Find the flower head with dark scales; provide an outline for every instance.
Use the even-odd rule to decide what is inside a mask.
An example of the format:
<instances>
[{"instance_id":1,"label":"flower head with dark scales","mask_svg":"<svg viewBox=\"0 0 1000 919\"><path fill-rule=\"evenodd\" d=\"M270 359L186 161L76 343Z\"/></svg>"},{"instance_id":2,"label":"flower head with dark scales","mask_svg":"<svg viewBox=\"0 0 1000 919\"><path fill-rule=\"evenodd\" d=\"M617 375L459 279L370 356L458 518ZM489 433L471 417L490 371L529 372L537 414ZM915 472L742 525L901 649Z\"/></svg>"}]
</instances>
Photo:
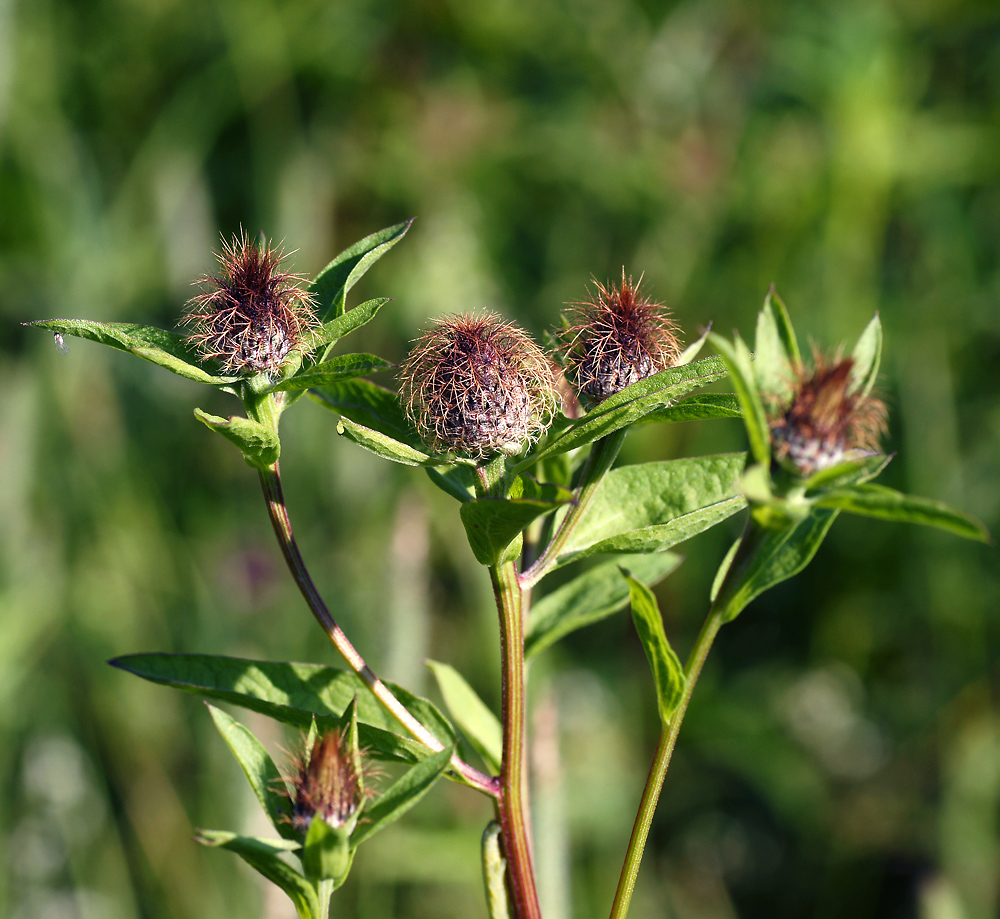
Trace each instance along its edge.
<instances>
[{"instance_id":1,"label":"flower head with dark scales","mask_svg":"<svg viewBox=\"0 0 1000 919\"><path fill-rule=\"evenodd\" d=\"M310 294L301 286L299 277L281 270L282 252L250 240L244 231L230 241L223 240L223 250L218 257L221 267L218 275L202 277L198 282L206 289L190 301L189 310L182 321L193 327L191 338L206 357L219 361L227 373L235 375L267 374L275 376L291 351L299 347L305 335L315 323Z\"/></svg>"},{"instance_id":2,"label":"flower head with dark scales","mask_svg":"<svg viewBox=\"0 0 1000 919\"><path fill-rule=\"evenodd\" d=\"M556 398L554 373L550 361L521 329L491 313L458 315L441 319L417 341L402 369L402 400L421 437L436 453L451 453L481 459L498 454L518 455L545 430L555 410Z\"/></svg>"},{"instance_id":3,"label":"flower head with dark scales","mask_svg":"<svg viewBox=\"0 0 1000 919\"><path fill-rule=\"evenodd\" d=\"M569 311L570 323L562 333L564 359L569 376L580 392L598 400L603 400L640 380L673 366L681 353L675 326L663 306L648 299L631 277L626 278L623 270L620 286L606 287L596 281L596 294L589 300L573 304Z\"/></svg>"},{"instance_id":4,"label":"flower head with dark scales","mask_svg":"<svg viewBox=\"0 0 1000 919\"><path fill-rule=\"evenodd\" d=\"M855 364L852 358L838 358L831 362L814 353L814 367L810 370L800 364L796 369L790 398L777 405L773 399L768 414L775 455L779 460L789 464L802 475L807 476L842 462L854 451L876 452L879 448L879 441L886 429L886 407L878 397L853 390L852 370Z\"/></svg>"},{"instance_id":5,"label":"flower head with dark scales","mask_svg":"<svg viewBox=\"0 0 1000 919\"><path fill-rule=\"evenodd\" d=\"M364 801L363 778L359 773L358 762L345 736L334 728L316 739L308 756L294 761L294 773L291 777L292 826L303 833L307 831L314 817L318 816L334 829L348 824L358 811Z\"/></svg>"}]
</instances>

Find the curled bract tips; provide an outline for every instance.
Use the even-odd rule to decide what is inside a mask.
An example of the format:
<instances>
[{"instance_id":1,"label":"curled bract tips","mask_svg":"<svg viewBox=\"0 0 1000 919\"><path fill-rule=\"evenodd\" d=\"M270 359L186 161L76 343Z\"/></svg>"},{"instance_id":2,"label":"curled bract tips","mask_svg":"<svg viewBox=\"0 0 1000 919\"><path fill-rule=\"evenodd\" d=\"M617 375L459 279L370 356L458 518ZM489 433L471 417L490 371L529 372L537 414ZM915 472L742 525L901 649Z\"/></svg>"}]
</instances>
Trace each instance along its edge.
<instances>
[{"instance_id":1,"label":"curled bract tips","mask_svg":"<svg viewBox=\"0 0 1000 919\"><path fill-rule=\"evenodd\" d=\"M307 332L315 325L311 296L301 284L299 276L281 270L283 252L267 243L258 243L243 231L228 241L223 239L219 273L198 279L204 291L191 299L182 322L192 327L191 339L205 357L218 360L227 373L237 375L266 374L276 377L287 356L300 346Z\"/></svg>"},{"instance_id":2,"label":"curled bract tips","mask_svg":"<svg viewBox=\"0 0 1000 919\"><path fill-rule=\"evenodd\" d=\"M417 340L401 371L401 399L421 437L435 452L484 459L498 454L519 455L546 430L556 407L555 373L549 359L521 328L489 313L463 314L440 319Z\"/></svg>"},{"instance_id":3,"label":"curled bract tips","mask_svg":"<svg viewBox=\"0 0 1000 919\"><path fill-rule=\"evenodd\" d=\"M564 359L569 377L581 393L597 400L603 400L632 384L674 365L681 353L676 326L663 306L643 295L641 284L626 276L623 268L621 284L606 286L596 281L592 298L571 305L566 313L569 323L561 333Z\"/></svg>"}]
</instances>

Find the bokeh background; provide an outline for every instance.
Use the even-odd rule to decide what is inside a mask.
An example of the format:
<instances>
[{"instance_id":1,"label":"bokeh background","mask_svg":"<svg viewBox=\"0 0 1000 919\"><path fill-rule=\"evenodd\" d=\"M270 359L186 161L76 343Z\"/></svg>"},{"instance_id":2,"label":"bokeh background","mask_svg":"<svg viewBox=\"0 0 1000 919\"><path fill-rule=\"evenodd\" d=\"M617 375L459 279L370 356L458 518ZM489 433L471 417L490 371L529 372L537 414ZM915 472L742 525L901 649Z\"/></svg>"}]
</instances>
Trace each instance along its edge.
<instances>
[{"instance_id":1,"label":"bokeh background","mask_svg":"<svg viewBox=\"0 0 1000 919\"><path fill-rule=\"evenodd\" d=\"M262 816L200 702L108 668L105 659L137 650L195 651L336 662L280 564L252 471L191 415L195 405L223 415L236 408L227 398L120 353L74 340L66 356L21 320L69 316L173 326L220 240L241 226L285 242L293 269L311 275L359 236L416 215L410 235L370 272L352 296L396 298L351 344L399 360L427 317L464 308L495 308L540 334L595 279L636 273L693 338L705 323L749 333L768 284L777 283L804 337L850 344L876 309L886 328L882 389L890 406L894 459L885 483L957 504L1000 532L1000 10L994 0L686 0L0 0L0 915L21 919L149 919L293 915L282 897L228 853L200 849L190 839L195 826L262 831ZM756 601L718 640L686 723L653 830L633 909L635 918L995 919L1000 901L1000 576L996 550L930 531L842 518L807 573ZM305 400L284 419L284 484L304 553L350 635L382 674L433 695L423 658L453 662L494 706L498 700L497 631L487 581L463 541L454 504L416 471L389 466L337 438L332 414ZM620 615L552 649L533 670L538 862L547 919L606 916L657 729L652 687L627 615ZM334 910L341 917L483 917L477 842L489 810L476 794L448 784L363 850ZM701 621L712 574L739 521L689 543L684 565L658 588L669 633L683 655ZM744 448L737 422L637 429L624 451L630 462ZM249 722L275 753L294 740L260 717Z\"/></svg>"}]
</instances>

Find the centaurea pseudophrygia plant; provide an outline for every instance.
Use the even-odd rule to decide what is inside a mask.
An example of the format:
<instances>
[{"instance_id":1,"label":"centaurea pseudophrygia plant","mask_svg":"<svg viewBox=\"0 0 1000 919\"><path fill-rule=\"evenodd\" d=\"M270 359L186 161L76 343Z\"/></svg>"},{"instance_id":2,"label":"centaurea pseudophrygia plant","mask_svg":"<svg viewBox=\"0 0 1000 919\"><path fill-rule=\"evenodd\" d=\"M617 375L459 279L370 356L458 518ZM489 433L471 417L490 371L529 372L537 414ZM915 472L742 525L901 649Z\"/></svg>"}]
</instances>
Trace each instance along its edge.
<instances>
[{"instance_id":1,"label":"centaurea pseudophrygia plant","mask_svg":"<svg viewBox=\"0 0 1000 919\"><path fill-rule=\"evenodd\" d=\"M626 915L656 802L695 682L717 632L759 594L805 567L840 511L935 525L976 540L988 538L979 522L946 506L871 484L889 459L878 451L886 411L873 392L882 344L877 316L848 357L802 359L786 310L771 294L758 319L756 349L712 335L719 356L696 360L708 333L682 351L672 318L625 276L569 309L554 355L546 355L522 330L490 313L472 313L439 320L419 339L402 370L402 398L365 378L391 365L372 354L332 354L341 339L376 316L385 298L346 308L347 294L365 271L405 235L409 222L373 234L339 255L309 285L283 270L281 253L242 234L224 245L218 274L204 280L185 317L192 330L187 337L145 326L62 319L32 323L61 337L71 334L109 345L236 396L245 414L222 418L196 410L196 417L234 443L259 475L267 509L281 552L311 611L349 668L185 654L143 654L117 658L114 665L148 679L253 710L308 733L285 775L249 729L215 706L209 710L274 827L275 837L248 837L226 831L199 831L198 841L233 851L289 895L302 919L326 919L333 893L346 880L359 845L404 814L443 776L490 797L496 816L483 835L484 882L491 919L539 919L525 791L525 663L569 633L629 605L654 678L662 729L611 909L612 919ZM502 710L498 719L451 665L431 661L450 719L431 702L378 679L346 636L316 589L294 539L279 477L279 417L305 394L338 415L337 432L385 460L424 469L434 483L459 502L459 520L494 589L501 636ZM683 666L669 643L651 586L678 566L672 547L750 506L745 530L718 568L705 625ZM751 454L701 456L614 467L625 434L631 425L743 417ZM373 760L405 764L401 778L377 793L369 786ZM555 570L606 555L552 591L543 582ZM736 394L700 392L729 373ZM479 755L478 767L457 755L460 734Z\"/></svg>"}]
</instances>

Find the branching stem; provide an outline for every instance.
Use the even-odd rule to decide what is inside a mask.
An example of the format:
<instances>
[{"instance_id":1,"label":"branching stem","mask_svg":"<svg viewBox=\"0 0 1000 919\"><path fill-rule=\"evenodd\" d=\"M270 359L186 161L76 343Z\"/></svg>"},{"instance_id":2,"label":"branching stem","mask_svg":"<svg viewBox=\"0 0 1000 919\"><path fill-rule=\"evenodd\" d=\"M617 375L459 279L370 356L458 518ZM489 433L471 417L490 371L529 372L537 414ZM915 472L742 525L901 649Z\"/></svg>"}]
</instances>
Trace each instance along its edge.
<instances>
[{"instance_id":1,"label":"branching stem","mask_svg":"<svg viewBox=\"0 0 1000 919\"><path fill-rule=\"evenodd\" d=\"M583 473L575 502L567 511L556 533L542 554L531 567L518 576L521 588L530 589L553 567L574 529L583 516L604 475L613 464L624 441L626 429L620 429L595 442Z\"/></svg>"},{"instance_id":2,"label":"branching stem","mask_svg":"<svg viewBox=\"0 0 1000 919\"><path fill-rule=\"evenodd\" d=\"M260 472L262 487L270 518L280 547L289 569L313 614L333 644L353 671L362 679L377 699L406 729L414 738L435 752L443 749L443 744L411 714L369 667L332 616L314 584L295 541L281 486L277 462L272 468ZM450 764L467 784L495 798L499 795L500 789L497 780L483 774L455 755Z\"/></svg>"}]
</instances>

